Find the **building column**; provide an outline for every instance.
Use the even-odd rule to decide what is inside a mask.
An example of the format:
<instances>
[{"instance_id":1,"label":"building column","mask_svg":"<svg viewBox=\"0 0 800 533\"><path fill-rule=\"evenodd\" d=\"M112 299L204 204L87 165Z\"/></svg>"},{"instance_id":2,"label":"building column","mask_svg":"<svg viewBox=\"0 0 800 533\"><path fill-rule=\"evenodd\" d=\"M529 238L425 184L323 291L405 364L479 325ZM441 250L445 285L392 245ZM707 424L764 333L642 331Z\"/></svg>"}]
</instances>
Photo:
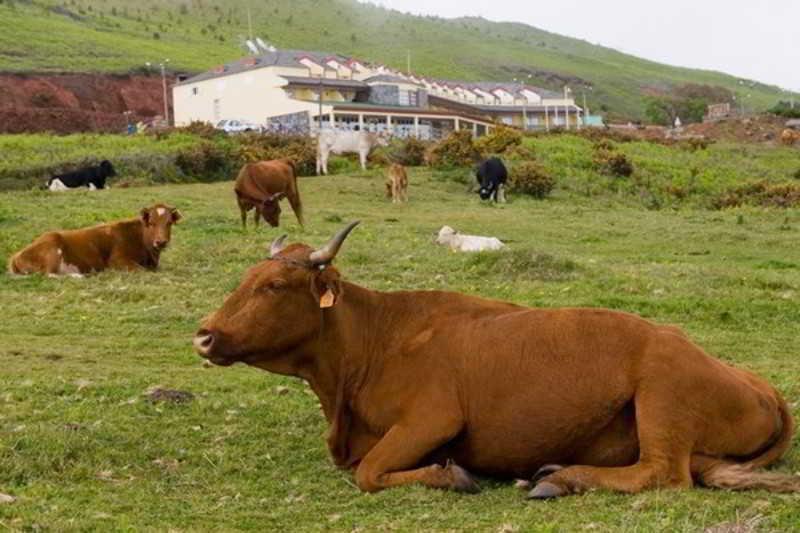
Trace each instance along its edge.
<instances>
[{"instance_id":1,"label":"building column","mask_svg":"<svg viewBox=\"0 0 800 533\"><path fill-rule=\"evenodd\" d=\"M364 131L364 117L363 113L359 113L358 116L359 131Z\"/></svg>"},{"instance_id":2,"label":"building column","mask_svg":"<svg viewBox=\"0 0 800 533\"><path fill-rule=\"evenodd\" d=\"M559 126L558 121L559 118L558 113L558 105L554 106L554 122L556 127L558 127Z\"/></svg>"},{"instance_id":3,"label":"building column","mask_svg":"<svg viewBox=\"0 0 800 533\"><path fill-rule=\"evenodd\" d=\"M392 127L392 119L391 115L387 115L386 119L387 129L388 132L391 133L393 132Z\"/></svg>"},{"instance_id":4,"label":"building column","mask_svg":"<svg viewBox=\"0 0 800 533\"><path fill-rule=\"evenodd\" d=\"M477 138L478 134L478 124L474 122L473 121L472 128L472 133L474 138Z\"/></svg>"},{"instance_id":5,"label":"building column","mask_svg":"<svg viewBox=\"0 0 800 533\"><path fill-rule=\"evenodd\" d=\"M414 134L416 138L419 138L420 134L419 125L419 117L415 115L414 120Z\"/></svg>"},{"instance_id":6,"label":"building column","mask_svg":"<svg viewBox=\"0 0 800 533\"><path fill-rule=\"evenodd\" d=\"M454 125L455 131L460 131L460 120L457 116L455 119Z\"/></svg>"},{"instance_id":7,"label":"building column","mask_svg":"<svg viewBox=\"0 0 800 533\"><path fill-rule=\"evenodd\" d=\"M566 130L569 130L570 129L569 118L569 106L565 106L565 126Z\"/></svg>"},{"instance_id":8,"label":"building column","mask_svg":"<svg viewBox=\"0 0 800 533\"><path fill-rule=\"evenodd\" d=\"M329 117L331 129L335 129L335 116L333 111L332 110L329 114Z\"/></svg>"},{"instance_id":9,"label":"building column","mask_svg":"<svg viewBox=\"0 0 800 533\"><path fill-rule=\"evenodd\" d=\"M549 118L549 106L545 105L545 125L546 131L549 131L550 127Z\"/></svg>"}]
</instances>

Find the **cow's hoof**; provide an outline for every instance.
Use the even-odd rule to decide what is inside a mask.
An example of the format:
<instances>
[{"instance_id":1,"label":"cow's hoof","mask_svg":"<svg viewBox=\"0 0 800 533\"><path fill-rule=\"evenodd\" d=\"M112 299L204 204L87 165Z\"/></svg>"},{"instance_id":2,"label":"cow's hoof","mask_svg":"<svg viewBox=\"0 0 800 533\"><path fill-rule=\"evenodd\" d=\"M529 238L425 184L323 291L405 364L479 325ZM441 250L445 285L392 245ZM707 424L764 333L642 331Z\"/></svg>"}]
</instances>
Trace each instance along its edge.
<instances>
[{"instance_id":1,"label":"cow's hoof","mask_svg":"<svg viewBox=\"0 0 800 533\"><path fill-rule=\"evenodd\" d=\"M567 494L566 490L552 483L542 481L535 486L528 494L527 499L550 499L560 497Z\"/></svg>"},{"instance_id":2,"label":"cow's hoof","mask_svg":"<svg viewBox=\"0 0 800 533\"><path fill-rule=\"evenodd\" d=\"M471 494L479 493L481 490L479 486L467 471L454 463L449 463L445 468L449 470L453 480L453 489L458 492L470 493Z\"/></svg>"},{"instance_id":3,"label":"cow's hoof","mask_svg":"<svg viewBox=\"0 0 800 533\"><path fill-rule=\"evenodd\" d=\"M536 484L541 480L550 475L563 469L564 467L559 465L551 464L542 466L534 475L531 480L531 484Z\"/></svg>"}]
</instances>

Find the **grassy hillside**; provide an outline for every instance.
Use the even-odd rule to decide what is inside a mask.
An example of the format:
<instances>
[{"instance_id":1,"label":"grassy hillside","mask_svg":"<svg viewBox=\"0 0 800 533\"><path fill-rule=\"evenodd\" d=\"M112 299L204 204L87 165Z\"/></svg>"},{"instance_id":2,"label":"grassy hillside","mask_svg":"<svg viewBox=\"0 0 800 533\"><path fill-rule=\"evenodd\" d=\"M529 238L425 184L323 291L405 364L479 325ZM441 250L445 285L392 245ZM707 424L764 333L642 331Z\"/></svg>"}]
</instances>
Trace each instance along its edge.
<instances>
[{"instance_id":1,"label":"grassy hillside","mask_svg":"<svg viewBox=\"0 0 800 533\"><path fill-rule=\"evenodd\" d=\"M567 83L580 101L586 86L595 87L586 94L593 110L606 109L617 115L640 116L642 112L642 87L664 88L689 82L721 85L742 95L750 94L748 105L761 110L775 103L781 95L777 88L756 83L739 84L739 79L719 73L666 66L582 41L553 34L524 24L489 22L475 17L449 20L433 17L417 17L349 0L267 0L255 2L232 0L5 0L0 1L0 20L4 21L0 38L0 71L81 71L120 72L143 68L145 62L169 57L175 70L197 72L244 55L240 45L248 30L246 5L251 4L253 32L278 46L335 51L405 69L407 50L412 54L412 69L422 74L446 78L508 80L516 76L531 74L535 83L559 90Z\"/></svg>"},{"instance_id":2,"label":"grassy hillside","mask_svg":"<svg viewBox=\"0 0 800 533\"><path fill-rule=\"evenodd\" d=\"M367 496L356 489L349 474L333 467L324 440L326 425L315 398L305 383L237 365L231 368L204 368L189 344L201 318L219 305L247 268L264 257L267 242L285 231L294 240L319 245L347 220L362 219L336 261L345 279L378 290L437 288L539 306L608 306L684 327L695 340L722 359L764 375L796 406L800 396L796 325L800 319L800 247L796 246L800 222L799 210L650 211L604 199L557 195L546 202L516 198L500 208L482 204L459 183L440 180L417 168L411 174L410 204L396 207L384 200L382 177L357 175L302 179L300 185L308 217L305 231L287 213L282 228L241 231L230 183L179 185L56 195L39 192L0 193L0 261L45 230L83 226L136 214L143 205L162 200L180 208L186 217L174 232L159 273L106 273L87 279L12 278L0 274L0 299L5 314L0 327L0 492L18 498L14 504L0 504L0 525L11 530L304 531L698 531L724 523L717 531L741 531L732 525L757 523L765 531L792 531L800 521L797 496L703 490L654 492L633 496L597 492L547 503L529 502L510 483L482 479L483 494L467 496L410 486ZM467 232L498 236L511 242L507 254L457 255L432 244L431 235L445 223ZM152 404L142 395L154 386L191 392L196 398L187 404ZM794 448L777 468L785 473L800 471L800 441Z\"/></svg>"}]
</instances>

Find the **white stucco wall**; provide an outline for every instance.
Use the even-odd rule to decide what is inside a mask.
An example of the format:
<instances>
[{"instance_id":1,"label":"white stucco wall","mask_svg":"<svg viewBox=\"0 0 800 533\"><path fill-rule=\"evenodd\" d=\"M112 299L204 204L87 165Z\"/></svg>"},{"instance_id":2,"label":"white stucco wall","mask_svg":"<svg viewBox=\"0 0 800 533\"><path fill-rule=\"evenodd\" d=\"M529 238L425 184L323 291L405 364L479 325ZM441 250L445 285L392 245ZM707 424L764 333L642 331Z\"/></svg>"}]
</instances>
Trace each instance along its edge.
<instances>
[{"instance_id":1,"label":"white stucco wall","mask_svg":"<svg viewBox=\"0 0 800 533\"><path fill-rule=\"evenodd\" d=\"M305 69L278 69L270 67L253 70L189 84L184 84L173 87L174 114L175 124L179 126L186 125L192 121L202 121L214 124L223 119L243 119L258 124L265 124L267 117L305 111L317 114L318 104L290 99L282 87L288 82L277 73L280 72L289 75L301 75ZM323 105L323 113L329 113L331 106ZM197 88L197 95L192 91Z\"/></svg>"}]
</instances>

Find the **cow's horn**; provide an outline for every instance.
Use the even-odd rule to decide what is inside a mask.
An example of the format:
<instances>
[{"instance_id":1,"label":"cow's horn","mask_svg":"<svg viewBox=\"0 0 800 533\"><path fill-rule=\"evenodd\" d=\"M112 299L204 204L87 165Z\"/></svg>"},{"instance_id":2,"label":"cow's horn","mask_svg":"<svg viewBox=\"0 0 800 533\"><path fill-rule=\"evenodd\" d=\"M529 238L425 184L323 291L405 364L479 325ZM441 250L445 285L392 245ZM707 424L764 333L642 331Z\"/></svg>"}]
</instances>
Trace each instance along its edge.
<instances>
[{"instance_id":1,"label":"cow's horn","mask_svg":"<svg viewBox=\"0 0 800 533\"><path fill-rule=\"evenodd\" d=\"M313 265L325 265L330 263L336 256L342 244L349 234L361 221L354 221L338 232L325 246L318 250L313 251L308 258Z\"/></svg>"},{"instance_id":2,"label":"cow's horn","mask_svg":"<svg viewBox=\"0 0 800 533\"><path fill-rule=\"evenodd\" d=\"M271 243L269 251L270 257L274 257L284 249L286 245L284 241L288 236L285 234L278 237Z\"/></svg>"}]
</instances>

